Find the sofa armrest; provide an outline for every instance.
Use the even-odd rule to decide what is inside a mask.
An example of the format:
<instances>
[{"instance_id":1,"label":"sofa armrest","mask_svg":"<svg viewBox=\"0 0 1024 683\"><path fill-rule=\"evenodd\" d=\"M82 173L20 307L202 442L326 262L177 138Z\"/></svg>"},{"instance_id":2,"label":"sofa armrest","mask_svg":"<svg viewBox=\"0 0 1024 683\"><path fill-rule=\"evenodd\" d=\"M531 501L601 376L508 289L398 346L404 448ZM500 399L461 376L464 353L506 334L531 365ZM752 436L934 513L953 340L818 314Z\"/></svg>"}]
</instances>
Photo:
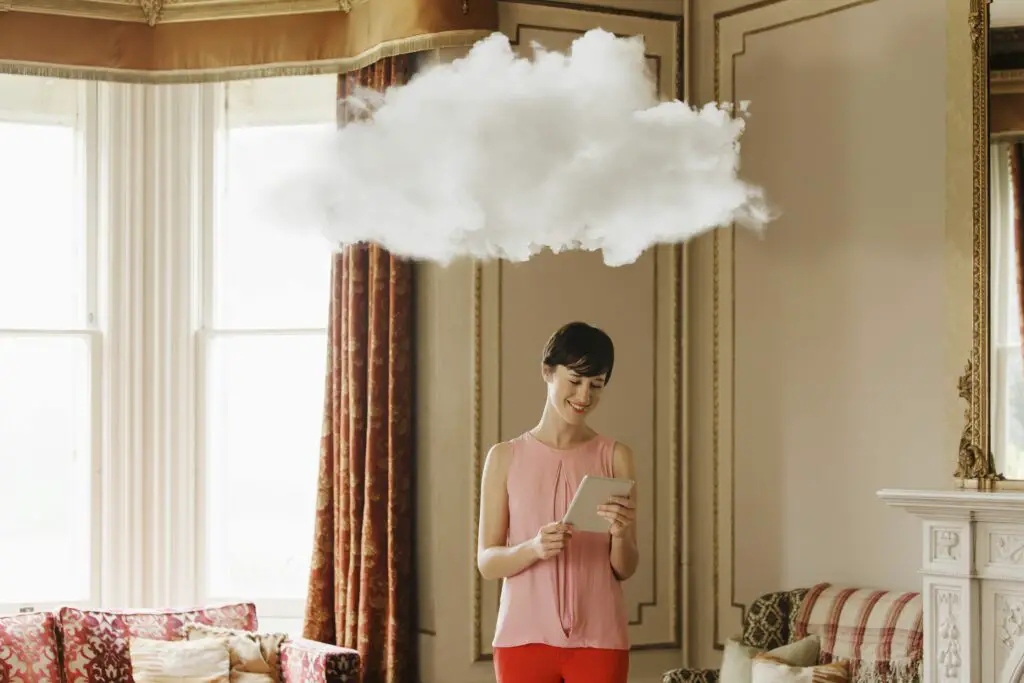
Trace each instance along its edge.
<instances>
[{"instance_id":1,"label":"sofa armrest","mask_svg":"<svg viewBox=\"0 0 1024 683\"><path fill-rule=\"evenodd\" d=\"M718 683L719 675L719 670L715 669L676 669L668 671L663 674L662 683Z\"/></svg>"},{"instance_id":2,"label":"sofa armrest","mask_svg":"<svg viewBox=\"0 0 1024 683\"><path fill-rule=\"evenodd\" d=\"M360 658L357 651L304 639L288 640L281 645L280 660L284 683L359 683L360 673Z\"/></svg>"}]
</instances>

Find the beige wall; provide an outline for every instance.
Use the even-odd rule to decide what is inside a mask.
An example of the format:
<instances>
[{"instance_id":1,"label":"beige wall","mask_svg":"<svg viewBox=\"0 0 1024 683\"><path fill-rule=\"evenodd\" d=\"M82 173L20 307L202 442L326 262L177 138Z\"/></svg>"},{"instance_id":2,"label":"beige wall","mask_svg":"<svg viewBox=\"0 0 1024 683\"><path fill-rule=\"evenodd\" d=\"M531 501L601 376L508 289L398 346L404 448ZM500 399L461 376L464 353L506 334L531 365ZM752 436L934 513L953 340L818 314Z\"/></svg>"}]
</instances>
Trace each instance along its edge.
<instances>
[{"instance_id":1,"label":"beige wall","mask_svg":"<svg viewBox=\"0 0 1024 683\"><path fill-rule=\"evenodd\" d=\"M946 356L945 259L945 5L923 0L790 0L776 3L698 2L712 14L695 14L696 88L700 97L713 98L716 81L723 100L752 100L753 116L744 144L744 172L767 188L784 213L763 241L743 233L718 234L718 398L712 389L714 359L714 240L704 240L693 248L691 291L692 482L695 619L706 626L692 633L699 662L714 663L712 645L739 629L742 608L763 592L822 580L910 589L919 585L916 522L879 504L873 493L883 487L948 487L956 445L945 426L955 394L955 373Z\"/></svg>"},{"instance_id":2,"label":"beige wall","mask_svg":"<svg viewBox=\"0 0 1024 683\"><path fill-rule=\"evenodd\" d=\"M691 8L684 0L596 0L576 8L502 2L502 30L558 49L591 25L646 36L662 93L673 94L679 37L686 43L688 88L693 100L728 100L751 100L753 114L743 147L744 173L764 185L784 213L763 240L726 230L688 245L678 277L671 248L650 253L630 268L606 269L593 254L548 255L527 264L419 268L419 341L421 642L425 683L493 680L488 654L498 586L475 579L473 537L479 460L490 443L530 428L544 400L537 363L544 338L559 323L579 317L607 327L617 342L621 360L596 425L633 444L642 460L644 566L628 587L634 614L633 680L656 681L661 670L683 663L716 667L720 656L714 645L738 630L743 607L764 592L823 580L913 589L919 555L915 522L877 502L874 492L883 487L948 487L958 431L955 379L969 347L943 297L963 268L954 253L963 237L946 223L946 6L931 0L698 0L683 32L670 16ZM673 362L686 368L682 394L674 388ZM614 5L636 10L628 16L607 8Z\"/></svg>"}]
</instances>

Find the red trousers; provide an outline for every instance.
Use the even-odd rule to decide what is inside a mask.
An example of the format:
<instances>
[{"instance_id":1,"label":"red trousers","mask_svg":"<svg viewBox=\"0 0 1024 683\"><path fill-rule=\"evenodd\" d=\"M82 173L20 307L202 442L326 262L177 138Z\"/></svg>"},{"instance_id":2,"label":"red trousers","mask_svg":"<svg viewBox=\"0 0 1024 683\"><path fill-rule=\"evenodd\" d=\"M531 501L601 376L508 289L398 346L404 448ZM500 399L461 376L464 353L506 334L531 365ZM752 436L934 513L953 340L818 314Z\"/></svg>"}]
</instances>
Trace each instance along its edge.
<instances>
[{"instance_id":1,"label":"red trousers","mask_svg":"<svg viewBox=\"0 0 1024 683\"><path fill-rule=\"evenodd\" d=\"M629 664L629 651L591 648L560 648L542 644L532 644L515 647L494 649L494 660L497 683L627 683Z\"/></svg>"}]
</instances>

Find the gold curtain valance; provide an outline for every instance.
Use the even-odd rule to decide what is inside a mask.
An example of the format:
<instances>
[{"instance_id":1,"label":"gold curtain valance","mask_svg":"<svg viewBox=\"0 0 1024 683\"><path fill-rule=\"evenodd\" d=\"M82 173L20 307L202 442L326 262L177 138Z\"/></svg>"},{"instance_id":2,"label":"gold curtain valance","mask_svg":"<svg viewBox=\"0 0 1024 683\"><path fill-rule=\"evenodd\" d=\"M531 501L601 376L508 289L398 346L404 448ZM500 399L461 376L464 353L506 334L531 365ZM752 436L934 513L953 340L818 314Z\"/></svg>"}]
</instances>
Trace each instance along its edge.
<instances>
[{"instance_id":1,"label":"gold curtain valance","mask_svg":"<svg viewBox=\"0 0 1024 683\"><path fill-rule=\"evenodd\" d=\"M51 0L46 13L21 8L36 4L31 0L14 0L10 11L0 11L0 72L145 83L186 83L269 76L351 71L363 67L384 57L446 47L468 46L497 29L497 0L238 0Z\"/></svg>"}]
</instances>

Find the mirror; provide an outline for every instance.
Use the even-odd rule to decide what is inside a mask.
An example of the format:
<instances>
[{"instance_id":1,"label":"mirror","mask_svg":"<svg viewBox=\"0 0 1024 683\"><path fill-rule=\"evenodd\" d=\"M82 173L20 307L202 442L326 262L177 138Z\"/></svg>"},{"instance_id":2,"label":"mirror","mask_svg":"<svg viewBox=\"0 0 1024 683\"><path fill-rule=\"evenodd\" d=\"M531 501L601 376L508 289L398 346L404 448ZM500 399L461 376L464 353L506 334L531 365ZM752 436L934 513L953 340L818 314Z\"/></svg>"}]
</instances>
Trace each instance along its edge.
<instances>
[{"instance_id":1,"label":"mirror","mask_svg":"<svg viewBox=\"0 0 1024 683\"><path fill-rule=\"evenodd\" d=\"M1024 207L1024 3L1012 0L992 0L988 8L986 65L988 70L987 183L988 224L987 255L987 354L988 458L986 475L993 481L1024 481L1024 348L1022 344L1022 325L1024 318Z\"/></svg>"},{"instance_id":2,"label":"mirror","mask_svg":"<svg viewBox=\"0 0 1024 683\"><path fill-rule=\"evenodd\" d=\"M993 0L989 8L988 53L989 86L988 91L988 188L989 222L988 230L989 368L989 446L995 471L1007 480L1024 480L1024 352L1022 346L1024 291L1024 213L1020 210L1024 200L1024 3L1010 0Z\"/></svg>"},{"instance_id":3,"label":"mirror","mask_svg":"<svg viewBox=\"0 0 1024 683\"><path fill-rule=\"evenodd\" d=\"M971 0L969 22L971 44L973 155L972 350L958 390L967 404L955 475L963 487L981 489L1024 488L1024 321L1024 3L1019 0Z\"/></svg>"}]
</instances>

